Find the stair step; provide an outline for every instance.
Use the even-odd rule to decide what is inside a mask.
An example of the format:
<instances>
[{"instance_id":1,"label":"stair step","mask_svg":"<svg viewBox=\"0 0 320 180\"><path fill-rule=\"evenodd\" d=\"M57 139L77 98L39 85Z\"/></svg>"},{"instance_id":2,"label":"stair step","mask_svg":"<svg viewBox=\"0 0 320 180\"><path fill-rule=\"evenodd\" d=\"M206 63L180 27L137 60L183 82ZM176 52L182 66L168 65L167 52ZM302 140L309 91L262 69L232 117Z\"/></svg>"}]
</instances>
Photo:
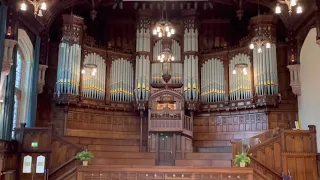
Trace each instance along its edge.
<instances>
[{"instance_id":1,"label":"stair step","mask_svg":"<svg viewBox=\"0 0 320 180\"><path fill-rule=\"evenodd\" d=\"M232 160L232 153L185 153L185 159L188 160Z\"/></svg>"},{"instance_id":2,"label":"stair step","mask_svg":"<svg viewBox=\"0 0 320 180\"><path fill-rule=\"evenodd\" d=\"M201 147L216 147L220 146L218 147L223 146L232 146L231 141L229 140L217 140L215 141L193 141L193 146L196 147L200 148Z\"/></svg>"},{"instance_id":3,"label":"stair step","mask_svg":"<svg viewBox=\"0 0 320 180\"><path fill-rule=\"evenodd\" d=\"M101 145L88 145L88 149L91 151L99 151L116 152L139 152L139 146L117 146Z\"/></svg>"},{"instance_id":4,"label":"stair step","mask_svg":"<svg viewBox=\"0 0 320 180\"><path fill-rule=\"evenodd\" d=\"M88 163L91 165L148 165L155 166L155 160L153 159L119 159L121 158L116 159L98 158L94 158Z\"/></svg>"},{"instance_id":5,"label":"stair step","mask_svg":"<svg viewBox=\"0 0 320 180\"><path fill-rule=\"evenodd\" d=\"M115 152L97 151L92 151L93 154L95 158L101 158L116 159L120 159L118 158L125 159L155 159L155 153L143 152Z\"/></svg>"},{"instance_id":6,"label":"stair step","mask_svg":"<svg viewBox=\"0 0 320 180\"><path fill-rule=\"evenodd\" d=\"M175 163L176 166L201 166L218 167L231 167L232 163L231 160L176 160Z\"/></svg>"},{"instance_id":7,"label":"stair step","mask_svg":"<svg viewBox=\"0 0 320 180\"><path fill-rule=\"evenodd\" d=\"M232 147L230 146L223 146L221 147L211 147L201 148L197 148L197 151L201 153L232 153Z\"/></svg>"},{"instance_id":8,"label":"stair step","mask_svg":"<svg viewBox=\"0 0 320 180\"><path fill-rule=\"evenodd\" d=\"M139 146L140 142L140 140L134 139L116 139L98 138L91 138L73 137L67 137L69 141L70 141L76 144L88 145L92 144L91 145L97 144L98 145L110 145L119 146L123 145L128 146Z\"/></svg>"}]
</instances>

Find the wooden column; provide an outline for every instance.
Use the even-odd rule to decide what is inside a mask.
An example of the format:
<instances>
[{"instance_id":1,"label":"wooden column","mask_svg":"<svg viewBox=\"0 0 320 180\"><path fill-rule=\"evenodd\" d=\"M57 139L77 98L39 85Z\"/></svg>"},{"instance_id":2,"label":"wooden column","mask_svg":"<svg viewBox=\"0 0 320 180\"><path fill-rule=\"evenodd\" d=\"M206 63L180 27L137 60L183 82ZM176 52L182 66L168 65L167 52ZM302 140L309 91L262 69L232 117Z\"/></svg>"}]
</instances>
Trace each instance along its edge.
<instances>
[{"instance_id":1,"label":"wooden column","mask_svg":"<svg viewBox=\"0 0 320 180\"><path fill-rule=\"evenodd\" d=\"M105 97L107 104L110 100L110 77L111 73L110 75L111 71L111 60L107 54L106 56L106 82L105 87L106 85L105 90L106 90L105 93Z\"/></svg>"}]
</instances>

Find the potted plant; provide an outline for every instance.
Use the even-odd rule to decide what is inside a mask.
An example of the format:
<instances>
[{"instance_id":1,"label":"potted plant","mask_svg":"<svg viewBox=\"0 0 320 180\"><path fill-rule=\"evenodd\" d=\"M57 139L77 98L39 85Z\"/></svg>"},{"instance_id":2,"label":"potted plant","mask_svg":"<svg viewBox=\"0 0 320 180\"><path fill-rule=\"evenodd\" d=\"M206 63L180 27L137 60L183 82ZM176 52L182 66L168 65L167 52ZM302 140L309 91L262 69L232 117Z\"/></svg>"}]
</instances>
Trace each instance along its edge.
<instances>
[{"instance_id":1,"label":"potted plant","mask_svg":"<svg viewBox=\"0 0 320 180\"><path fill-rule=\"evenodd\" d=\"M89 161L93 158L93 154L90 152L86 150L85 151L79 152L76 156L76 158L83 162L83 166L87 166L88 165L88 161Z\"/></svg>"},{"instance_id":2,"label":"potted plant","mask_svg":"<svg viewBox=\"0 0 320 180\"><path fill-rule=\"evenodd\" d=\"M251 163L251 161L250 157L248 157L247 153L243 152L239 153L235 156L234 163L239 166L242 167L246 167L246 165Z\"/></svg>"}]
</instances>

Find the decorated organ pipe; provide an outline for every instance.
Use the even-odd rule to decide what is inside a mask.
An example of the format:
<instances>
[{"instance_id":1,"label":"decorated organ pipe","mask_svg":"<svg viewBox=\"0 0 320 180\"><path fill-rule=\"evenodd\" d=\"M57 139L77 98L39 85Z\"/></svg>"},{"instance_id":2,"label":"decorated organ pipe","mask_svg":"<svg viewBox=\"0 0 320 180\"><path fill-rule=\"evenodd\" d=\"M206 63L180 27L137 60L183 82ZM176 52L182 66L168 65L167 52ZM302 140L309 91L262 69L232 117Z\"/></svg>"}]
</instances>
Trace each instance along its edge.
<instances>
[{"instance_id":1,"label":"decorated organ pipe","mask_svg":"<svg viewBox=\"0 0 320 180\"><path fill-rule=\"evenodd\" d=\"M133 102L133 90L134 84L133 86L134 76L133 67L131 62L126 59L122 58L119 58L112 61L111 66L111 72L110 79L111 79L110 84L110 97L111 101Z\"/></svg>"},{"instance_id":2,"label":"decorated organ pipe","mask_svg":"<svg viewBox=\"0 0 320 180\"><path fill-rule=\"evenodd\" d=\"M201 70L201 101L204 102L215 102L224 101L224 97L225 93L224 88L224 67L223 63L220 59L212 58L207 61L202 65Z\"/></svg>"},{"instance_id":3,"label":"decorated organ pipe","mask_svg":"<svg viewBox=\"0 0 320 180\"><path fill-rule=\"evenodd\" d=\"M258 16L251 19L249 28L253 37L261 36L263 35L268 41L261 46L260 49L256 45L253 51L253 71L255 94L259 96L260 95L278 95L279 90L278 85L277 59L276 46L275 41L276 43L276 21L277 21L275 17L270 15L264 15L262 16Z\"/></svg>"},{"instance_id":4,"label":"decorated organ pipe","mask_svg":"<svg viewBox=\"0 0 320 180\"><path fill-rule=\"evenodd\" d=\"M73 15L63 15L63 36L61 42L59 46L58 65L57 75L56 90L56 94L59 96L64 94L73 95L79 95L80 76L81 54L81 41L83 30L83 18Z\"/></svg>"},{"instance_id":5,"label":"decorated organ pipe","mask_svg":"<svg viewBox=\"0 0 320 180\"><path fill-rule=\"evenodd\" d=\"M278 79L277 66L276 45L272 43L270 48L266 48L266 46L262 46L262 52L258 52L257 48L253 50L254 77L254 81L255 93L258 95L277 95L278 93Z\"/></svg>"},{"instance_id":6,"label":"decorated organ pipe","mask_svg":"<svg viewBox=\"0 0 320 180\"><path fill-rule=\"evenodd\" d=\"M171 75L172 75L170 83L173 84L182 84L182 68L183 68L181 63L181 49L180 45L177 40L172 39L172 46L171 44L172 53L174 57L174 60L172 60L171 65L170 64L157 62L158 56L161 53L162 49L162 39L159 39L155 44L153 48L153 59L154 61L151 66L151 79L152 84L159 84L164 83L162 76L164 72L163 71L164 69L168 69L168 67L171 71Z\"/></svg>"},{"instance_id":7,"label":"decorated organ pipe","mask_svg":"<svg viewBox=\"0 0 320 180\"><path fill-rule=\"evenodd\" d=\"M229 63L229 98L231 101L252 98L251 71L251 69L250 56L244 53L239 53L232 58ZM243 67L242 66L243 64L247 66Z\"/></svg>"},{"instance_id":8,"label":"decorated organ pipe","mask_svg":"<svg viewBox=\"0 0 320 180\"><path fill-rule=\"evenodd\" d=\"M199 81L198 72L198 64L199 60L197 55L198 49L198 30L196 27L194 18L186 18L184 22L184 54L185 52L184 59L184 94L185 98L187 101L198 100L199 92L199 86L198 79Z\"/></svg>"},{"instance_id":9,"label":"decorated organ pipe","mask_svg":"<svg viewBox=\"0 0 320 180\"><path fill-rule=\"evenodd\" d=\"M146 101L149 99L150 93L150 68L151 64L150 63L151 58L150 54L151 48L150 42L151 44L150 37L151 36L150 29L150 21L146 19L141 19L138 23L137 32L136 47L137 55L135 61L136 61L135 66L136 64L135 71L135 89L134 91L135 95L135 99L138 101Z\"/></svg>"},{"instance_id":10,"label":"decorated organ pipe","mask_svg":"<svg viewBox=\"0 0 320 180\"><path fill-rule=\"evenodd\" d=\"M105 59L101 56L99 54L93 53L89 53L91 54L86 55L84 59L84 64L91 63L97 65L97 72L94 76L89 72L84 71L83 75L82 76L82 96L86 98L98 99L103 100L105 99L105 94L106 72L106 68Z\"/></svg>"}]
</instances>

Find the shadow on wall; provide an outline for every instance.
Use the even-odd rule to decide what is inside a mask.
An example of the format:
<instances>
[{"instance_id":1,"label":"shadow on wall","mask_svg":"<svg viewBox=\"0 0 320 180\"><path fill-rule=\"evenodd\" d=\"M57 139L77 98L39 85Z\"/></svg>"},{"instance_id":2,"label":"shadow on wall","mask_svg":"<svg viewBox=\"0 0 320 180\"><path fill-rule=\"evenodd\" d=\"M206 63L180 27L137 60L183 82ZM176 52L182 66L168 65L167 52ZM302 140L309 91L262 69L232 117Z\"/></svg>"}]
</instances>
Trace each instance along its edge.
<instances>
[{"instance_id":1,"label":"shadow on wall","mask_svg":"<svg viewBox=\"0 0 320 180\"><path fill-rule=\"evenodd\" d=\"M301 94L298 98L299 112L299 117L302 123L303 129L308 129L307 125L315 125L317 129L317 141L318 153L320 148L320 79L319 81L320 76L319 72L320 62L320 47L316 43L316 29L314 28L309 31L301 50L300 61L300 74L301 90Z\"/></svg>"}]
</instances>

